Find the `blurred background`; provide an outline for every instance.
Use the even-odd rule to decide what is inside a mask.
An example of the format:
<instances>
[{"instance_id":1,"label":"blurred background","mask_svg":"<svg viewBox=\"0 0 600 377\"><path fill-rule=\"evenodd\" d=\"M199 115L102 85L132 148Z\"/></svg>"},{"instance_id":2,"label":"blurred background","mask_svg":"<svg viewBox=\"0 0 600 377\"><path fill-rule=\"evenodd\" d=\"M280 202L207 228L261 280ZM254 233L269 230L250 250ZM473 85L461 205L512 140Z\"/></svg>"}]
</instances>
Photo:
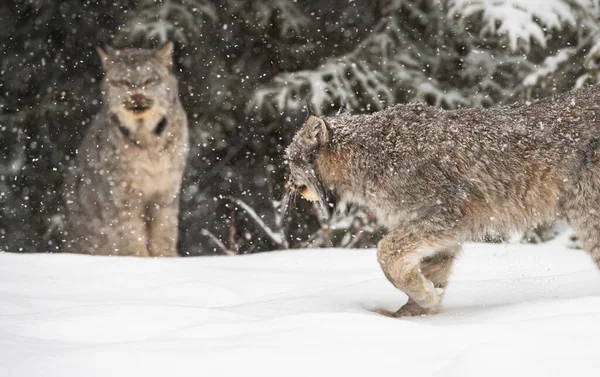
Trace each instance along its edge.
<instances>
[{"instance_id":1,"label":"blurred background","mask_svg":"<svg viewBox=\"0 0 600 377\"><path fill-rule=\"evenodd\" d=\"M179 80L181 97L189 118L192 147L183 185L179 251L183 255L237 254L288 248L330 246L373 247L381 232L371 216L360 208L342 208L327 225L321 222L309 202L298 200L284 216L279 212L285 172L282 152L306 116L305 103L309 102L320 115L332 115L345 103L352 113L369 113L397 103L420 101L449 109L476 106L487 107L543 97L598 82L600 50L600 9L598 0L339 0L318 1L268 0L139 0L60 1L52 0L3 0L0 4L0 251L29 252L60 252L62 208L61 195L62 177L84 132L101 105L99 82L103 75L94 46L155 47L169 39L176 43L175 72ZM556 231L551 225L521 236L525 240L538 242L551 238ZM490 235L490 239L503 239L504 235Z\"/></svg>"}]
</instances>

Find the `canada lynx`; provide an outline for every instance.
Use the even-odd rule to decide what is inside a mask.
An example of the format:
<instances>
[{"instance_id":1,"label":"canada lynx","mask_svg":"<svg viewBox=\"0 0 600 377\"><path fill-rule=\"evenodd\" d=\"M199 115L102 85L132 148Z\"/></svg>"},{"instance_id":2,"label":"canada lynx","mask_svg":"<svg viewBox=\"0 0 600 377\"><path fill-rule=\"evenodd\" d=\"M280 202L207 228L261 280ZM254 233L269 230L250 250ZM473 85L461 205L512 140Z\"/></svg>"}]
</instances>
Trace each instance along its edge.
<instances>
[{"instance_id":1,"label":"canada lynx","mask_svg":"<svg viewBox=\"0 0 600 377\"><path fill-rule=\"evenodd\" d=\"M74 167L68 173L66 179L66 214L64 250L68 252L104 255L176 256L179 192L188 149L187 119L179 99L176 78L171 72L173 45L169 42L156 51L140 49L115 50L98 48L105 74L102 85L103 107L92 123L79 148Z\"/></svg>"},{"instance_id":2,"label":"canada lynx","mask_svg":"<svg viewBox=\"0 0 600 377\"><path fill-rule=\"evenodd\" d=\"M421 104L398 105L370 115L343 115L327 118L310 115L286 151L290 172L290 189L325 206L328 192L336 192L341 198L368 207L390 231L378 244L378 260L387 279L410 298L396 313L378 312L398 317L438 312L454 259L463 242L480 238L490 230L508 231L527 228L560 217L568 219L596 264L600 265L600 86L593 86L535 102L490 109L466 109L446 111Z\"/></svg>"}]
</instances>

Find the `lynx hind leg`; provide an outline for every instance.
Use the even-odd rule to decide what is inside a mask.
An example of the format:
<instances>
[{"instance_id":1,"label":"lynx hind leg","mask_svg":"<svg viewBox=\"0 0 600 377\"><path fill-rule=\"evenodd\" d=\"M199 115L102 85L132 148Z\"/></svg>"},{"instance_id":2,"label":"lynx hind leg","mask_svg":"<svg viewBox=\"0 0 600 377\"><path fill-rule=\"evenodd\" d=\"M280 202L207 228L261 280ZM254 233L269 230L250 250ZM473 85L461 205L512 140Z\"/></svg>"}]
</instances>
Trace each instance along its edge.
<instances>
[{"instance_id":1,"label":"lynx hind leg","mask_svg":"<svg viewBox=\"0 0 600 377\"><path fill-rule=\"evenodd\" d=\"M408 302L400 309L393 313L378 309L378 313L396 317L439 313L441 305L441 299L449 277L455 254L461 249L457 246L447 247L448 243L434 237L426 238L422 241L415 241L403 235L401 230L395 230L383 239L378 246L378 259L385 275L394 286L406 293L409 298Z\"/></svg>"},{"instance_id":2,"label":"lynx hind leg","mask_svg":"<svg viewBox=\"0 0 600 377\"><path fill-rule=\"evenodd\" d=\"M592 201L586 201L586 203L582 205L573 206L566 211L569 222L582 242L584 248L591 256L596 265L600 268L600 194L592 204Z\"/></svg>"}]
</instances>

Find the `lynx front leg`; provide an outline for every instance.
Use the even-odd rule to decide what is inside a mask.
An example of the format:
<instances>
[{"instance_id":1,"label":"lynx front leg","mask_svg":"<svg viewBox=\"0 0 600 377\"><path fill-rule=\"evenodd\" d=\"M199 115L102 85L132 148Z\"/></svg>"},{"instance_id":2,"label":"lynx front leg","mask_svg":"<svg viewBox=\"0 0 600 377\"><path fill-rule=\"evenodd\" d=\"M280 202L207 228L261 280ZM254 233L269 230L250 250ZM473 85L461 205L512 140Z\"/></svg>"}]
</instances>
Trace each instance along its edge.
<instances>
[{"instance_id":1,"label":"lynx front leg","mask_svg":"<svg viewBox=\"0 0 600 377\"><path fill-rule=\"evenodd\" d=\"M447 239L443 239L435 236L425 237L421 240L417 240L404 229L397 229L381 240L378 246L378 259L384 273L390 282L396 287L406 293L409 297L408 303L395 313L382 312L382 314L397 316L406 316L437 313L440 309L443 290L446 285L455 253L459 250L458 246L449 248Z\"/></svg>"},{"instance_id":2,"label":"lynx front leg","mask_svg":"<svg viewBox=\"0 0 600 377\"><path fill-rule=\"evenodd\" d=\"M116 255L131 256L140 256L145 257L149 256L147 246L147 232L145 223L143 217L143 212L137 206L128 208L120 214L113 226L116 230L112 234L113 247Z\"/></svg>"},{"instance_id":3,"label":"lynx front leg","mask_svg":"<svg viewBox=\"0 0 600 377\"><path fill-rule=\"evenodd\" d=\"M567 209L567 214L571 225L583 244L583 247L591 256L596 265L600 268L600 196L595 201L585 202L580 205Z\"/></svg>"},{"instance_id":4,"label":"lynx front leg","mask_svg":"<svg viewBox=\"0 0 600 377\"><path fill-rule=\"evenodd\" d=\"M443 297L455 258L456 254L460 253L461 247L457 246L440 251L434 256L425 258L421 263L421 271L426 278L432 281L434 287L443 290L439 294L441 299ZM415 316L431 314L437 314L440 308L434 309L429 309L421 307L413 300L409 298L407 303L395 312L382 312L382 314L395 317L410 316Z\"/></svg>"},{"instance_id":5,"label":"lynx front leg","mask_svg":"<svg viewBox=\"0 0 600 377\"><path fill-rule=\"evenodd\" d=\"M148 211L149 243L149 252L151 256L177 257L178 219L178 208L176 204L171 204L165 206L155 205L151 206Z\"/></svg>"}]
</instances>

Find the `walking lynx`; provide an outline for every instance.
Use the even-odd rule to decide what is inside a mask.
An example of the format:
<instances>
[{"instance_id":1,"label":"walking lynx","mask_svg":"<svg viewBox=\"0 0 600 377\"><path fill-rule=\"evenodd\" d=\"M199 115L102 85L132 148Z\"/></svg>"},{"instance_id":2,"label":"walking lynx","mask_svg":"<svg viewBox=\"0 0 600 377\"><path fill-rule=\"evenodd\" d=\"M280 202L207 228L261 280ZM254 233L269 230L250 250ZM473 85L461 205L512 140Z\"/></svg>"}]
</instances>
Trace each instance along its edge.
<instances>
[{"instance_id":1,"label":"walking lynx","mask_svg":"<svg viewBox=\"0 0 600 377\"><path fill-rule=\"evenodd\" d=\"M77 153L75 165L66 176L66 196L65 251L70 252L103 255L176 256L179 192L188 149L187 119L178 96L177 80L171 72L173 46L170 42L156 51L143 49L107 50L98 49L105 73L102 85L103 107L90 126Z\"/></svg>"},{"instance_id":2,"label":"walking lynx","mask_svg":"<svg viewBox=\"0 0 600 377\"><path fill-rule=\"evenodd\" d=\"M363 205L372 211L390 232L378 243L378 260L387 279L409 297L408 302L393 314L381 309L380 313L398 317L439 312L453 262L463 242L480 238L490 230L509 231L527 228L561 217L568 219L596 264L600 265L600 86L594 86L535 102L490 109L466 109L447 111L420 104L400 105L369 115L344 115L326 118L310 115L286 151L290 172L290 189L299 192L308 200L318 200L323 207L329 191L334 191L343 199Z\"/></svg>"}]
</instances>

